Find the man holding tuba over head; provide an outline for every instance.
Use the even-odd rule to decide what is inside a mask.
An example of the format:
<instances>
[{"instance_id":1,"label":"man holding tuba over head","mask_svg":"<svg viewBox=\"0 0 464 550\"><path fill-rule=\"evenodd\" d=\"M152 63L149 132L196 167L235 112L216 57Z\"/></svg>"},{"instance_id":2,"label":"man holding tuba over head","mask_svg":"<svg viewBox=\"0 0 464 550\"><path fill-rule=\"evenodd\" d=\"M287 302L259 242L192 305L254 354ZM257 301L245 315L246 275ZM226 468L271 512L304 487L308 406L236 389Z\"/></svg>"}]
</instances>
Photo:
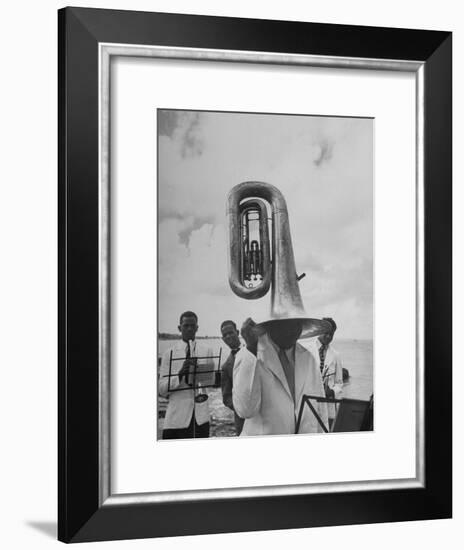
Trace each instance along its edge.
<instances>
[{"instance_id":1,"label":"man holding tuba over head","mask_svg":"<svg viewBox=\"0 0 464 550\"><path fill-rule=\"evenodd\" d=\"M321 423L328 425L327 403L313 403L318 419L310 407L304 407L297 431L297 422L303 395L326 397L316 357L298 342L299 338L312 337L324 333L329 327L327 321L307 318L303 306L296 271L285 199L277 188L264 182L244 182L234 187L229 194L227 211L230 231L230 285L235 294L248 300L262 297L271 286L271 316L257 325L250 317L244 322L241 332L246 344L236 355L233 373L233 405L237 414L245 420L241 436L323 432ZM272 249L269 245L267 207L264 201L269 205L272 213ZM259 230L253 229L251 225L258 220Z\"/></svg>"},{"instance_id":2,"label":"man holding tuba over head","mask_svg":"<svg viewBox=\"0 0 464 550\"><path fill-rule=\"evenodd\" d=\"M237 355L234 370L234 382L233 399L234 407L238 415L245 419L242 435L292 434L296 432L297 421L302 395L325 396L321 375L314 355L296 341L302 334L304 322L299 319L293 319L273 321L261 325L261 332L252 319L248 318L243 324L241 333L247 344ZM304 407L298 433L310 433L323 431L318 420L308 407ZM315 403L314 405L322 422L327 426L328 420L327 407L326 403Z\"/></svg>"}]
</instances>

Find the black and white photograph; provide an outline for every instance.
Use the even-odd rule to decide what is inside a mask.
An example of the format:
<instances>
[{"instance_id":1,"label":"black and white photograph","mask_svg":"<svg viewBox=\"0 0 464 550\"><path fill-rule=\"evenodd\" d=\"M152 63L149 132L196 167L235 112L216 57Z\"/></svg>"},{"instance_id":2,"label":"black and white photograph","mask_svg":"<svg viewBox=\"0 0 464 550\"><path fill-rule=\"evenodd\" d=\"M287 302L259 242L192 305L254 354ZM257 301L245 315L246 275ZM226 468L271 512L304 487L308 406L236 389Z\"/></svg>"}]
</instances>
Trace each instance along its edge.
<instances>
[{"instance_id":1,"label":"black and white photograph","mask_svg":"<svg viewBox=\"0 0 464 550\"><path fill-rule=\"evenodd\" d=\"M374 430L374 179L374 122L373 118L267 113L157 109L158 274L157 395L157 440L338 433Z\"/></svg>"}]
</instances>

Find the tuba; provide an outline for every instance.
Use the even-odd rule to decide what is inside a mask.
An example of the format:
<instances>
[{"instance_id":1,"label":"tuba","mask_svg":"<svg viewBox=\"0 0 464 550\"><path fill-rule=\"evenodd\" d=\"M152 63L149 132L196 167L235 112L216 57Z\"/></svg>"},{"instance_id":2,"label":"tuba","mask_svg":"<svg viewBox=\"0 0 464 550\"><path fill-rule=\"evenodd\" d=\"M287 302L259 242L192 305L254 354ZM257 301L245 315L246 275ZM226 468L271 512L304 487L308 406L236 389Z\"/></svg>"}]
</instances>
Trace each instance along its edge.
<instances>
[{"instance_id":1,"label":"tuba","mask_svg":"<svg viewBox=\"0 0 464 550\"><path fill-rule=\"evenodd\" d=\"M298 276L296 270L286 202L280 190L270 184L263 182L250 181L238 184L229 192L227 202L227 213L229 229L229 283L232 290L237 296L246 299L259 299L271 291L271 305L270 318L265 322L270 322L274 320L299 319L303 321L302 337L316 336L331 328L326 321L308 318L304 309L299 286L299 282L306 274ZM270 211L270 218L268 214L268 206Z\"/></svg>"}]
</instances>

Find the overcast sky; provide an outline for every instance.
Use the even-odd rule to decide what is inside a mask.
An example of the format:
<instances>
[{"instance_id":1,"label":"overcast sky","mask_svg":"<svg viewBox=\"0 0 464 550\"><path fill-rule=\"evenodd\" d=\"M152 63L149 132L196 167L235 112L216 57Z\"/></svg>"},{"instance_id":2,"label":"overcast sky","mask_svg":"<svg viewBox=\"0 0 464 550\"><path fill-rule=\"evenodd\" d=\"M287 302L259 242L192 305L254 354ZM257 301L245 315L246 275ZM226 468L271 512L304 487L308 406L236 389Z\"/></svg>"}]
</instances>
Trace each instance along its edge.
<instances>
[{"instance_id":1,"label":"overcast sky","mask_svg":"<svg viewBox=\"0 0 464 550\"><path fill-rule=\"evenodd\" d=\"M228 284L226 206L227 192L242 181L256 180L271 183L281 190L287 202L297 273L307 272L299 285L308 317L332 317L338 322L338 338L372 338L373 320L373 121L368 119L178 111L158 111L159 234L159 332L177 332L178 315L185 310L194 310L199 316L199 334L218 335L220 322L230 317L239 324L250 314L259 319L269 314L269 294L260 300L244 300L232 293Z\"/></svg>"}]
</instances>

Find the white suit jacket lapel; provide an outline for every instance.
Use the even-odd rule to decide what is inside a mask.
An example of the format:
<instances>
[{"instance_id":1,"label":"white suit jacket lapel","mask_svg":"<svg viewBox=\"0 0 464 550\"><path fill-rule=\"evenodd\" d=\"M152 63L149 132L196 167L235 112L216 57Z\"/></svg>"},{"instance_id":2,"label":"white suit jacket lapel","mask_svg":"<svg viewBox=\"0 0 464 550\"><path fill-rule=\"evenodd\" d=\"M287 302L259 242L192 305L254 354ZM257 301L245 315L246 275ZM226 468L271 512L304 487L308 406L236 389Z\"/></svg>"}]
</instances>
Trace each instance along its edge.
<instances>
[{"instance_id":1,"label":"white suit jacket lapel","mask_svg":"<svg viewBox=\"0 0 464 550\"><path fill-rule=\"evenodd\" d=\"M272 373L280 382L292 400L293 398L282 366L278 355L268 335L266 334L259 339L259 349L262 360L263 366L272 372Z\"/></svg>"},{"instance_id":2,"label":"white suit jacket lapel","mask_svg":"<svg viewBox=\"0 0 464 550\"><path fill-rule=\"evenodd\" d=\"M309 375L309 367L308 363L309 357L309 353L301 344L297 343L295 350L295 397L296 405L298 405L301 399L308 375Z\"/></svg>"}]
</instances>

